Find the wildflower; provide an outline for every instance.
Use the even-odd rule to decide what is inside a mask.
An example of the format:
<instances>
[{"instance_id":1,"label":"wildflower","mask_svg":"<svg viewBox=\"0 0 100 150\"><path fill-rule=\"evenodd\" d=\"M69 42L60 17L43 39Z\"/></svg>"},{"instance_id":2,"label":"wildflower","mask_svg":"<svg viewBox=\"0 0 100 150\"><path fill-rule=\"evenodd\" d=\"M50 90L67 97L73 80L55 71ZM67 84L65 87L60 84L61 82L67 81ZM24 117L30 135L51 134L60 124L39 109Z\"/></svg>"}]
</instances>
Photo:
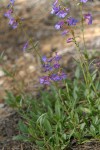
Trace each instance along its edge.
<instances>
[{"instance_id":1,"label":"wildflower","mask_svg":"<svg viewBox=\"0 0 100 150\"><path fill-rule=\"evenodd\" d=\"M80 2L85 3L89 0L80 0Z\"/></svg>"},{"instance_id":2,"label":"wildflower","mask_svg":"<svg viewBox=\"0 0 100 150\"><path fill-rule=\"evenodd\" d=\"M59 21L61 22L58 22L55 26L55 27L58 31L64 24L64 21Z\"/></svg>"},{"instance_id":3,"label":"wildflower","mask_svg":"<svg viewBox=\"0 0 100 150\"><path fill-rule=\"evenodd\" d=\"M55 81L59 81L67 78L67 75L63 72L59 74L52 74L50 78L51 78L51 80Z\"/></svg>"},{"instance_id":4,"label":"wildflower","mask_svg":"<svg viewBox=\"0 0 100 150\"><path fill-rule=\"evenodd\" d=\"M14 22L12 26L13 29L16 29L18 27L18 23L16 22Z\"/></svg>"},{"instance_id":5,"label":"wildflower","mask_svg":"<svg viewBox=\"0 0 100 150\"><path fill-rule=\"evenodd\" d=\"M49 64L44 64L43 67L45 72L50 71L53 69L51 65Z\"/></svg>"},{"instance_id":6,"label":"wildflower","mask_svg":"<svg viewBox=\"0 0 100 150\"><path fill-rule=\"evenodd\" d=\"M40 83L43 84L49 85L50 84L50 80L49 76L44 76L40 78Z\"/></svg>"},{"instance_id":7,"label":"wildflower","mask_svg":"<svg viewBox=\"0 0 100 150\"><path fill-rule=\"evenodd\" d=\"M59 75L57 74L52 74L50 78L51 80L56 81L60 81L61 79Z\"/></svg>"},{"instance_id":8,"label":"wildflower","mask_svg":"<svg viewBox=\"0 0 100 150\"><path fill-rule=\"evenodd\" d=\"M43 62L46 62L47 61L47 57L45 56L43 56L42 59Z\"/></svg>"},{"instance_id":9,"label":"wildflower","mask_svg":"<svg viewBox=\"0 0 100 150\"><path fill-rule=\"evenodd\" d=\"M10 18L9 19L9 25L11 25L13 29L16 29L18 25L18 24L14 18L12 17Z\"/></svg>"},{"instance_id":10,"label":"wildflower","mask_svg":"<svg viewBox=\"0 0 100 150\"><path fill-rule=\"evenodd\" d=\"M64 30L62 33L62 35L66 35L69 31L68 30Z\"/></svg>"},{"instance_id":11,"label":"wildflower","mask_svg":"<svg viewBox=\"0 0 100 150\"><path fill-rule=\"evenodd\" d=\"M15 0L10 0L10 3L13 4L14 4Z\"/></svg>"},{"instance_id":12,"label":"wildflower","mask_svg":"<svg viewBox=\"0 0 100 150\"><path fill-rule=\"evenodd\" d=\"M62 80L67 78L67 76L63 71L60 76L61 77L61 81Z\"/></svg>"},{"instance_id":13,"label":"wildflower","mask_svg":"<svg viewBox=\"0 0 100 150\"><path fill-rule=\"evenodd\" d=\"M60 6L57 6L58 0L56 0L53 5L51 12L51 14L57 14L60 10Z\"/></svg>"},{"instance_id":14,"label":"wildflower","mask_svg":"<svg viewBox=\"0 0 100 150\"><path fill-rule=\"evenodd\" d=\"M67 41L67 43L69 43L73 41L73 38L68 38Z\"/></svg>"},{"instance_id":15,"label":"wildflower","mask_svg":"<svg viewBox=\"0 0 100 150\"><path fill-rule=\"evenodd\" d=\"M56 69L60 68L60 64L57 63L52 66Z\"/></svg>"},{"instance_id":16,"label":"wildflower","mask_svg":"<svg viewBox=\"0 0 100 150\"><path fill-rule=\"evenodd\" d=\"M84 17L84 18L88 24L89 25L93 24L92 23L92 15L88 13L89 14L85 14Z\"/></svg>"},{"instance_id":17,"label":"wildflower","mask_svg":"<svg viewBox=\"0 0 100 150\"><path fill-rule=\"evenodd\" d=\"M59 74L59 70L61 70L60 67L59 60L61 59L61 55L60 57L56 52L56 55L53 57L49 59L48 60L46 56L43 56L42 59L43 63L44 61L43 66L43 68L45 72L49 72L49 75L41 77L40 79L40 83L43 84L47 84L48 86L51 82L52 81L56 81L54 82L62 80L66 78L66 74L64 72L60 72Z\"/></svg>"},{"instance_id":18,"label":"wildflower","mask_svg":"<svg viewBox=\"0 0 100 150\"><path fill-rule=\"evenodd\" d=\"M61 59L61 55L60 57L56 52L56 56L54 58L55 61L59 61Z\"/></svg>"},{"instance_id":19,"label":"wildflower","mask_svg":"<svg viewBox=\"0 0 100 150\"><path fill-rule=\"evenodd\" d=\"M78 21L78 20L75 19L71 17L67 19L67 22L69 26L75 26Z\"/></svg>"},{"instance_id":20,"label":"wildflower","mask_svg":"<svg viewBox=\"0 0 100 150\"><path fill-rule=\"evenodd\" d=\"M28 47L29 43L27 42L26 42L23 47L23 51L25 51Z\"/></svg>"},{"instance_id":21,"label":"wildflower","mask_svg":"<svg viewBox=\"0 0 100 150\"><path fill-rule=\"evenodd\" d=\"M68 14L67 11L61 10L56 14L59 18L66 18L64 17Z\"/></svg>"},{"instance_id":22,"label":"wildflower","mask_svg":"<svg viewBox=\"0 0 100 150\"><path fill-rule=\"evenodd\" d=\"M13 9L8 10L4 15L5 17L10 18L13 11L12 10Z\"/></svg>"}]
</instances>

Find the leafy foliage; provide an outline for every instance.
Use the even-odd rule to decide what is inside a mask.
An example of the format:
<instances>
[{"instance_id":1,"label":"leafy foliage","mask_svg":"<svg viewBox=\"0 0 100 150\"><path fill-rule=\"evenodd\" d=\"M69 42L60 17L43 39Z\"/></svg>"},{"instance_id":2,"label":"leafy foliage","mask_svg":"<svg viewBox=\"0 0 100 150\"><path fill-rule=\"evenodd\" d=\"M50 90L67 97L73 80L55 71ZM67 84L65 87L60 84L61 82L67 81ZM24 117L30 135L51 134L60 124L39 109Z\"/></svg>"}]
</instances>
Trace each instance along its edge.
<instances>
[{"instance_id":1,"label":"leafy foliage","mask_svg":"<svg viewBox=\"0 0 100 150\"><path fill-rule=\"evenodd\" d=\"M80 80L81 77L80 70L79 66L76 70L74 80L72 81L68 79L66 80L64 89L60 88L55 88L51 86L51 90L47 91L40 92L40 96L33 98L29 96L24 97L23 102L22 104L22 100L21 96L17 96L15 97L9 92L6 94L8 95L6 101L7 99L8 104L17 108L23 119L19 122L19 129L21 132L21 134L13 138L17 140L22 140L26 142L31 142L35 143L38 147L39 149L48 150L65 149L73 140L75 140L79 143L83 142L92 138L100 138L100 95L97 97L91 85L89 91L88 90L84 81L85 80ZM100 84L99 80L95 80L95 84L96 90L100 91ZM94 82L94 77L93 80Z\"/></svg>"}]
</instances>

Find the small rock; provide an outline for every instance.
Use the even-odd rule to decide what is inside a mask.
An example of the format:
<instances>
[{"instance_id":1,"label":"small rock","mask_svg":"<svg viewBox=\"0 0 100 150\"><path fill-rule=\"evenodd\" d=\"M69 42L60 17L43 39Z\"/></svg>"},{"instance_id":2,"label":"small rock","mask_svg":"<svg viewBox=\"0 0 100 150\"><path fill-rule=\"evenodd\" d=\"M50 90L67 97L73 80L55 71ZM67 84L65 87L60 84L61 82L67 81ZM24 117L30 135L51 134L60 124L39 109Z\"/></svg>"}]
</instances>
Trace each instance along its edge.
<instances>
[{"instance_id":1,"label":"small rock","mask_svg":"<svg viewBox=\"0 0 100 150\"><path fill-rule=\"evenodd\" d=\"M25 77L26 74L25 71L20 71L19 74L21 77Z\"/></svg>"},{"instance_id":2,"label":"small rock","mask_svg":"<svg viewBox=\"0 0 100 150\"><path fill-rule=\"evenodd\" d=\"M3 108L4 107L4 103L1 103L0 106L0 108Z\"/></svg>"},{"instance_id":3,"label":"small rock","mask_svg":"<svg viewBox=\"0 0 100 150\"><path fill-rule=\"evenodd\" d=\"M3 77L5 75L3 71L4 70L0 70L0 77Z\"/></svg>"},{"instance_id":4,"label":"small rock","mask_svg":"<svg viewBox=\"0 0 100 150\"><path fill-rule=\"evenodd\" d=\"M36 69L35 67L31 65L31 67L30 65L28 69L31 74L33 72L37 70Z\"/></svg>"}]
</instances>

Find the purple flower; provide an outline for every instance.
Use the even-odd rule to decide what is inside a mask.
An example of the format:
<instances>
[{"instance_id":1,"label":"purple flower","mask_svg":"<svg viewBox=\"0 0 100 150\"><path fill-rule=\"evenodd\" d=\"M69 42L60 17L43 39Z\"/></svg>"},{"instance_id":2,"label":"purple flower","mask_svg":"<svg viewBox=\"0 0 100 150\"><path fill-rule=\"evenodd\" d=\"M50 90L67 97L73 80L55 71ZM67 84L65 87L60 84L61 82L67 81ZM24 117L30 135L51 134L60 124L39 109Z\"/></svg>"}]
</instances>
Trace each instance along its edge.
<instances>
[{"instance_id":1,"label":"purple flower","mask_svg":"<svg viewBox=\"0 0 100 150\"><path fill-rule=\"evenodd\" d=\"M56 69L60 68L60 64L57 63L52 66Z\"/></svg>"},{"instance_id":2,"label":"purple flower","mask_svg":"<svg viewBox=\"0 0 100 150\"><path fill-rule=\"evenodd\" d=\"M56 56L54 58L55 61L59 61L61 59L61 55L60 57L56 52Z\"/></svg>"},{"instance_id":3,"label":"purple flower","mask_svg":"<svg viewBox=\"0 0 100 150\"><path fill-rule=\"evenodd\" d=\"M63 71L60 76L62 80L67 78L67 76Z\"/></svg>"},{"instance_id":4,"label":"purple flower","mask_svg":"<svg viewBox=\"0 0 100 150\"><path fill-rule=\"evenodd\" d=\"M68 13L66 11L62 10L60 10L56 15L60 18L65 18Z\"/></svg>"},{"instance_id":5,"label":"purple flower","mask_svg":"<svg viewBox=\"0 0 100 150\"><path fill-rule=\"evenodd\" d=\"M54 81L58 81L63 80L67 78L67 75L63 72L58 75L59 74L52 74L50 78L50 79Z\"/></svg>"},{"instance_id":6,"label":"purple flower","mask_svg":"<svg viewBox=\"0 0 100 150\"><path fill-rule=\"evenodd\" d=\"M10 3L13 4L14 4L15 0L10 0Z\"/></svg>"},{"instance_id":7,"label":"purple flower","mask_svg":"<svg viewBox=\"0 0 100 150\"><path fill-rule=\"evenodd\" d=\"M73 42L73 38L68 38L67 41L67 43Z\"/></svg>"},{"instance_id":8,"label":"purple flower","mask_svg":"<svg viewBox=\"0 0 100 150\"><path fill-rule=\"evenodd\" d=\"M69 26L75 26L78 21L78 20L75 19L71 17L67 19L67 22Z\"/></svg>"},{"instance_id":9,"label":"purple flower","mask_svg":"<svg viewBox=\"0 0 100 150\"><path fill-rule=\"evenodd\" d=\"M52 74L50 78L51 80L56 81L60 81L61 79L59 75L57 74Z\"/></svg>"},{"instance_id":10,"label":"purple flower","mask_svg":"<svg viewBox=\"0 0 100 150\"><path fill-rule=\"evenodd\" d=\"M16 29L18 26L18 24L14 18L9 18L9 25L11 25L13 29Z\"/></svg>"},{"instance_id":11,"label":"purple flower","mask_svg":"<svg viewBox=\"0 0 100 150\"><path fill-rule=\"evenodd\" d=\"M44 76L40 78L40 83L42 84L49 85L50 84L50 80L49 76Z\"/></svg>"},{"instance_id":12,"label":"purple flower","mask_svg":"<svg viewBox=\"0 0 100 150\"><path fill-rule=\"evenodd\" d=\"M51 65L49 64L44 64L43 67L45 72L50 71L53 69Z\"/></svg>"},{"instance_id":13,"label":"purple flower","mask_svg":"<svg viewBox=\"0 0 100 150\"><path fill-rule=\"evenodd\" d=\"M88 13L89 14L85 14L84 17L84 18L88 24L89 25L93 24L92 23L92 15Z\"/></svg>"},{"instance_id":14,"label":"purple flower","mask_svg":"<svg viewBox=\"0 0 100 150\"><path fill-rule=\"evenodd\" d=\"M80 0L80 2L85 3L89 0Z\"/></svg>"},{"instance_id":15,"label":"purple flower","mask_svg":"<svg viewBox=\"0 0 100 150\"><path fill-rule=\"evenodd\" d=\"M51 14L57 14L60 10L60 6L57 7L55 6L54 5L51 11Z\"/></svg>"},{"instance_id":16,"label":"purple flower","mask_svg":"<svg viewBox=\"0 0 100 150\"><path fill-rule=\"evenodd\" d=\"M10 18L13 11L11 10L13 9L9 10L4 14L5 17Z\"/></svg>"},{"instance_id":17,"label":"purple flower","mask_svg":"<svg viewBox=\"0 0 100 150\"><path fill-rule=\"evenodd\" d=\"M46 62L47 61L47 57L45 56L43 56L42 59L43 62Z\"/></svg>"},{"instance_id":18,"label":"purple flower","mask_svg":"<svg viewBox=\"0 0 100 150\"><path fill-rule=\"evenodd\" d=\"M23 47L23 51L25 51L28 47L29 43L27 42L26 42Z\"/></svg>"},{"instance_id":19,"label":"purple flower","mask_svg":"<svg viewBox=\"0 0 100 150\"><path fill-rule=\"evenodd\" d=\"M60 71L60 72L58 71L63 69L60 69L59 59L60 61L61 57L62 56L59 56L56 52L56 55L53 57L49 59L45 56L42 57L43 64L43 68L45 72L48 72L49 70L49 75L41 77L40 79L40 83L43 84L47 84L48 86L51 82L51 81L55 82L53 81L60 81L66 78L66 74L65 73Z\"/></svg>"},{"instance_id":20,"label":"purple flower","mask_svg":"<svg viewBox=\"0 0 100 150\"><path fill-rule=\"evenodd\" d=\"M14 18L10 18L9 21L9 25L13 25L15 21L15 19Z\"/></svg>"},{"instance_id":21,"label":"purple flower","mask_svg":"<svg viewBox=\"0 0 100 150\"><path fill-rule=\"evenodd\" d=\"M12 26L13 29L16 29L18 27L18 23L16 22L14 22Z\"/></svg>"},{"instance_id":22,"label":"purple flower","mask_svg":"<svg viewBox=\"0 0 100 150\"><path fill-rule=\"evenodd\" d=\"M64 22L65 21L62 21L58 22L55 26L56 29L58 30L63 26Z\"/></svg>"},{"instance_id":23,"label":"purple flower","mask_svg":"<svg viewBox=\"0 0 100 150\"><path fill-rule=\"evenodd\" d=\"M65 35L69 32L68 30L64 30L62 33L63 37Z\"/></svg>"},{"instance_id":24,"label":"purple flower","mask_svg":"<svg viewBox=\"0 0 100 150\"><path fill-rule=\"evenodd\" d=\"M58 0L56 0L53 5L51 12L51 14L57 14L60 10L60 6L57 6Z\"/></svg>"}]
</instances>

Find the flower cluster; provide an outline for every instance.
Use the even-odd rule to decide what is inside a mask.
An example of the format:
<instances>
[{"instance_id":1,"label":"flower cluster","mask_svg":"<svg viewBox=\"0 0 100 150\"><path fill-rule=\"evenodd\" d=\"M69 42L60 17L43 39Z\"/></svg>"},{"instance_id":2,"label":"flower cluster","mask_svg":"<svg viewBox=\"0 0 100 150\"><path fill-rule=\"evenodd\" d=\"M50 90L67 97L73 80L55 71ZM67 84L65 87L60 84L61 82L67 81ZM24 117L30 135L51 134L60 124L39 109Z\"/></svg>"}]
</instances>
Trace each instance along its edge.
<instances>
[{"instance_id":1,"label":"flower cluster","mask_svg":"<svg viewBox=\"0 0 100 150\"><path fill-rule=\"evenodd\" d=\"M18 18L13 17L13 6L15 2L15 0L10 0L10 3L8 5L8 11L3 15L9 19L9 23L8 24L14 29L16 29L18 27L18 23L20 19Z\"/></svg>"},{"instance_id":2,"label":"flower cluster","mask_svg":"<svg viewBox=\"0 0 100 150\"><path fill-rule=\"evenodd\" d=\"M62 70L60 65L59 62L60 58L61 60L61 56L59 56L56 52L56 56L53 57L49 59L45 56L42 57L43 67L44 72L48 74L46 75L41 77L40 79L40 83L43 84L49 85L52 81L60 81L64 79L66 79L67 76L66 75Z\"/></svg>"},{"instance_id":3,"label":"flower cluster","mask_svg":"<svg viewBox=\"0 0 100 150\"><path fill-rule=\"evenodd\" d=\"M57 0L53 3L52 7L51 14L53 14L59 17L61 20L55 24L55 29L57 30L61 30L59 29L63 30L64 29L64 31L62 33L62 35L65 35L69 33L70 32L70 28L72 32L72 28L77 25L78 21L79 23L80 21L76 19L71 16L70 15L70 8L62 7L61 6L59 3L59 0ZM82 21L86 21L87 24L90 25L92 24L92 16L89 12L88 14L84 14L81 19L81 21L84 20ZM89 0L80 0L79 4L82 5L84 4L82 3L85 3ZM69 38L68 40L67 38L67 43L69 43L73 41L73 38ZM65 29L66 27L66 31Z\"/></svg>"}]
</instances>

